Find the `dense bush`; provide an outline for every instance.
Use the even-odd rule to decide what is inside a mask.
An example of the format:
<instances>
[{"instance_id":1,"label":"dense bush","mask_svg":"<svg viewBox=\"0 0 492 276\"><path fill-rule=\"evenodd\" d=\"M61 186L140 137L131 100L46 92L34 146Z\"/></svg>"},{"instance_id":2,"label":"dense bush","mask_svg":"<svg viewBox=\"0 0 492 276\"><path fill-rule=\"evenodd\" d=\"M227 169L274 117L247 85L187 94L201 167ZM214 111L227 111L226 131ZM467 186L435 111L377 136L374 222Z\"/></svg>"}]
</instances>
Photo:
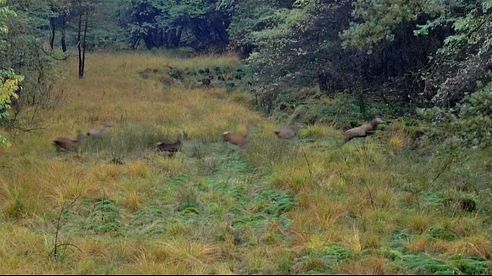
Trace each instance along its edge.
<instances>
[{"instance_id":1,"label":"dense bush","mask_svg":"<svg viewBox=\"0 0 492 276\"><path fill-rule=\"evenodd\" d=\"M470 145L477 148L484 148L492 146L492 83L485 88L471 95L465 99L465 103L461 108L459 116L459 120L455 123L456 127L459 131L459 136Z\"/></svg>"},{"instance_id":2,"label":"dense bush","mask_svg":"<svg viewBox=\"0 0 492 276\"><path fill-rule=\"evenodd\" d=\"M462 103L454 108L450 109L437 107L419 110L419 114L422 119L432 124L433 127L427 136L436 138L436 142L445 153L450 153L453 155L468 156L472 151L490 149L492 145L492 83L489 83L486 87L465 97Z\"/></svg>"},{"instance_id":3,"label":"dense bush","mask_svg":"<svg viewBox=\"0 0 492 276\"><path fill-rule=\"evenodd\" d=\"M123 19L131 39L132 48L137 48L142 41L148 49L163 47L170 48L189 46L201 50L212 47L225 48L228 43L227 29L230 22L229 6L221 1L211 1L201 0L187 1L165 0L132 0L128 10Z\"/></svg>"},{"instance_id":4,"label":"dense bush","mask_svg":"<svg viewBox=\"0 0 492 276\"><path fill-rule=\"evenodd\" d=\"M10 68L1 66L0 71L0 123L6 119L8 115L9 110L13 100L16 100L18 96L17 93L20 83L23 79L23 77L15 74ZM4 6L5 2L6 1L0 0L0 52L5 54L6 50L5 46L7 42L5 37L8 33L8 28L7 21L8 19L16 16L15 12ZM0 134L0 146L10 145L10 143L5 137Z\"/></svg>"}]
</instances>

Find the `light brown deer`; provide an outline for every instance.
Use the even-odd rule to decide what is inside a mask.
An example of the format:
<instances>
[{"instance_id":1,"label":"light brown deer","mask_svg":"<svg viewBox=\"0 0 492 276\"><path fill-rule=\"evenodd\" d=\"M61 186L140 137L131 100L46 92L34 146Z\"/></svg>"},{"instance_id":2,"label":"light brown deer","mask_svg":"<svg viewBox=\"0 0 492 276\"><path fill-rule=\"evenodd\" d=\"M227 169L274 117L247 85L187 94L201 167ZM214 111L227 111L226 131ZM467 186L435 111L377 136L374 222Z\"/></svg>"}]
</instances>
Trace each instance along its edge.
<instances>
[{"instance_id":1,"label":"light brown deer","mask_svg":"<svg viewBox=\"0 0 492 276\"><path fill-rule=\"evenodd\" d=\"M279 139L285 139L289 140L293 139L297 137L299 131L302 129L303 125L301 124L297 124L293 127L289 128L279 128L274 131L274 132Z\"/></svg>"},{"instance_id":2,"label":"light brown deer","mask_svg":"<svg viewBox=\"0 0 492 276\"><path fill-rule=\"evenodd\" d=\"M223 135L223 140L232 144L237 145L241 147L245 145L247 142L247 138L238 134L234 134L229 132L225 132Z\"/></svg>"},{"instance_id":3,"label":"light brown deer","mask_svg":"<svg viewBox=\"0 0 492 276\"><path fill-rule=\"evenodd\" d=\"M369 123L364 124L358 127L350 129L344 132L345 140L346 142L349 141L354 138L359 137L365 137L374 134L379 124L383 123L383 120L379 117L377 117L374 119Z\"/></svg>"}]
</instances>

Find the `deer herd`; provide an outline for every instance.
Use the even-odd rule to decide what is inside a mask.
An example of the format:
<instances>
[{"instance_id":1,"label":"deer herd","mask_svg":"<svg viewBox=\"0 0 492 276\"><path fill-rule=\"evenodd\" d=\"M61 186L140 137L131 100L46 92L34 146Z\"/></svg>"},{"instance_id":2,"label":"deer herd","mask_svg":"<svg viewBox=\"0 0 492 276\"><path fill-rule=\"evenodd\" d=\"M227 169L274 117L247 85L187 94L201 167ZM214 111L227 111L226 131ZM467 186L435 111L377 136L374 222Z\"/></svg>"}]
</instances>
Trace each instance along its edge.
<instances>
[{"instance_id":1,"label":"deer herd","mask_svg":"<svg viewBox=\"0 0 492 276\"><path fill-rule=\"evenodd\" d=\"M64 152L78 152L80 146L83 142L92 137L99 138L103 138L109 135L109 131L114 126L111 124L105 124L101 130L94 129L89 131L84 135L78 135L77 139L73 140L68 138L62 137L57 138L53 142L57 149ZM379 124L384 123L380 117L376 117L370 122L348 130L344 132L345 143L357 137L365 137L374 134ZM187 138L186 133L183 133L178 136L176 143L168 143L160 142L156 144L156 151L157 151L169 157L173 157L177 152L181 151L183 140ZM274 133L279 139L290 140L297 138L299 131L303 128L303 124L296 124L292 127L288 128L279 128L274 131ZM241 147L245 146L248 142L250 133L249 129L246 136L229 132L230 131L223 133L223 141Z\"/></svg>"}]
</instances>

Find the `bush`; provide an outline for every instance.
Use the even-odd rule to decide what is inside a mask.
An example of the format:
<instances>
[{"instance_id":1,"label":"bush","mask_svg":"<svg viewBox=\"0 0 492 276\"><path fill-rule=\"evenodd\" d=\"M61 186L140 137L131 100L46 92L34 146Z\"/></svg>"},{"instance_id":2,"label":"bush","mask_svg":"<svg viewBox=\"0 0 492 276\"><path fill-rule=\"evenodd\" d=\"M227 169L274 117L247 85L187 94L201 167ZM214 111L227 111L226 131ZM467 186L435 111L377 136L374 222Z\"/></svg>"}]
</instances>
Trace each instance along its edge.
<instances>
[{"instance_id":1,"label":"bush","mask_svg":"<svg viewBox=\"0 0 492 276\"><path fill-rule=\"evenodd\" d=\"M23 79L23 77L15 74L13 71L4 71L0 73L0 123L7 119L8 113L8 109L9 109L13 99L18 99L16 92L20 87L20 83ZM0 146L7 146L11 143L4 137L0 134Z\"/></svg>"},{"instance_id":2,"label":"bush","mask_svg":"<svg viewBox=\"0 0 492 276\"><path fill-rule=\"evenodd\" d=\"M458 120L457 119L453 124L458 132L458 138L465 144L474 148L484 148L492 146L492 82L486 88L474 93L465 99L465 103L461 108Z\"/></svg>"},{"instance_id":3,"label":"bush","mask_svg":"<svg viewBox=\"0 0 492 276\"><path fill-rule=\"evenodd\" d=\"M466 97L460 105L453 109L446 110L442 108L436 107L418 110L418 115L424 120L433 125L432 131L426 135L429 137L435 137L437 141L441 144L443 140L448 140L445 144L449 146L451 142L456 147L474 149L483 149L492 146L492 82L484 88L473 93Z\"/></svg>"}]
</instances>

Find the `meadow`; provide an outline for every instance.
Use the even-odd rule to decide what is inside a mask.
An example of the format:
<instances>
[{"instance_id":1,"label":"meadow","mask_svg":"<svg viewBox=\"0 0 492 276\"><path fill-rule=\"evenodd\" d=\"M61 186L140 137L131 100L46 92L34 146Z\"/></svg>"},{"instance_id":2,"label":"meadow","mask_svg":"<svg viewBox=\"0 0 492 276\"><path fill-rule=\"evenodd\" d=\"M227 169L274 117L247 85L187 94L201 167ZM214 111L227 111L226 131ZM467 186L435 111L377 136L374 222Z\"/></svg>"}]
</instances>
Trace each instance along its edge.
<instances>
[{"instance_id":1,"label":"meadow","mask_svg":"<svg viewBox=\"0 0 492 276\"><path fill-rule=\"evenodd\" d=\"M467 187L471 184L486 183L491 171L480 170L472 177L459 171L459 167L484 167L491 157L485 152L435 179L442 162L409 150L410 138L395 121L375 136L343 144L342 129L320 124L305 127L296 141L278 140L272 131L280 124L253 110L251 97L247 93L174 81L168 74L172 68L189 69L222 68L225 72L240 63L234 56L207 56L184 59L151 53L96 53L88 56L86 78L78 80L76 60L70 60L62 66L68 69L53 89L57 99L52 108L40 111L42 130L6 133L14 143L12 147L0 150L0 274L285 274L330 273L371 274L491 274L490 262L492 258L490 197L478 198L470 191L452 183L460 182ZM108 137L89 139L77 153L58 153L52 145L52 140L59 136L72 137L111 122L113 126ZM182 152L171 158L159 154L153 146L160 141L172 142L183 132L187 134ZM223 142L222 133L229 131L245 134L249 129L251 139L246 147L240 148ZM467 197L479 202L474 210L467 210L462 203Z\"/></svg>"}]
</instances>

